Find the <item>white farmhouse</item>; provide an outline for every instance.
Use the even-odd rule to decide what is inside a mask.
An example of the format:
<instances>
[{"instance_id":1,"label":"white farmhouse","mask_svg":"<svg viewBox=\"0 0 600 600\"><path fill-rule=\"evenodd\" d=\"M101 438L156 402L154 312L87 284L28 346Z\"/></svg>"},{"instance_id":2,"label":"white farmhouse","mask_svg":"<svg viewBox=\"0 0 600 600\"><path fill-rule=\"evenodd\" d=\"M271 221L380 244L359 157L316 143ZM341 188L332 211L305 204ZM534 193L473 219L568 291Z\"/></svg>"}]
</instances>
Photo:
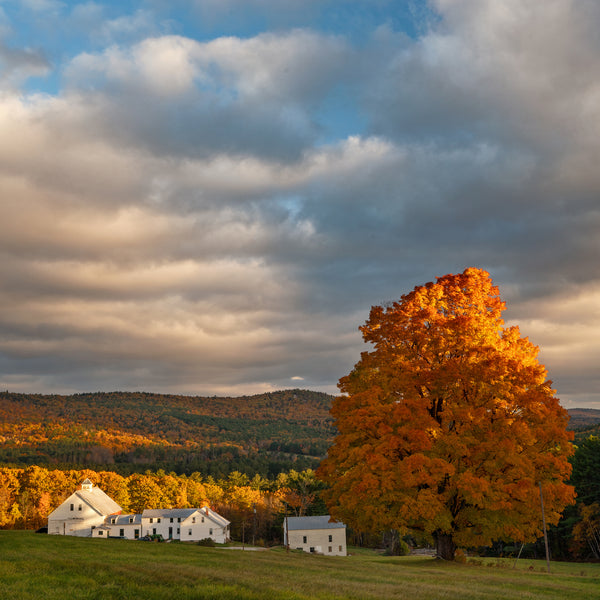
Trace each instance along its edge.
<instances>
[{"instance_id":1,"label":"white farmhouse","mask_svg":"<svg viewBox=\"0 0 600 600\"><path fill-rule=\"evenodd\" d=\"M144 535L161 535L166 539L174 539L184 541L197 541L208 538L218 543L226 543L229 539L229 530L230 522L220 515L207 507L201 508L179 509L145 509L141 515L142 527Z\"/></svg>"},{"instance_id":2,"label":"white farmhouse","mask_svg":"<svg viewBox=\"0 0 600 600\"><path fill-rule=\"evenodd\" d=\"M329 515L322 516L294 517L285 517L284 522L284 541L290 548L302 550L306 552L317 553L334 556L347 556L346 533L346 527L343 523L332 521Z\"/></svg>"},{"instance_id":3,"label":"white farmhouse","mask_svg":"<svg viewBox=\"0 0 600 600\"><path fill-rule=\"evenodd\" d=\"M92 530L92 537L98 538L119 537L129 539L138 539L142 537L141 514L122 514L120 515L111 515L105 518L104 522L101 526L97 527Z\"/></svg>"},{"instance_id":4,"label":"white farmhouse","mask_svg":"<svg viewBox=\"0 0 600 600\"><path fill-rule=\"evenodd\" d=\"M81 489L76 491L48 516L48 533L59 535L90 536L95 528L103 525L106 518L111 515L117 515L122 512L122 508L99 488L94 486L90 480L86 479L81 485Z\"/></svg>"},{"instance_id":5,"label":"white farmhouse","mask_svg":"<svg viewBox=\"0 0 600 600\"><path fill-rule=\"evenodd\" d=\"M229 541L229 521L206 506L202 508L176 509L145 509L142 514L112 515L106 517L103 524L92 531L92 537L99 538L119 537L129 539L138 539L147 535L160 535L165 539L195 542L204 539L209 538L218 543L224 543Z\"/></svg>"}]
</instances>

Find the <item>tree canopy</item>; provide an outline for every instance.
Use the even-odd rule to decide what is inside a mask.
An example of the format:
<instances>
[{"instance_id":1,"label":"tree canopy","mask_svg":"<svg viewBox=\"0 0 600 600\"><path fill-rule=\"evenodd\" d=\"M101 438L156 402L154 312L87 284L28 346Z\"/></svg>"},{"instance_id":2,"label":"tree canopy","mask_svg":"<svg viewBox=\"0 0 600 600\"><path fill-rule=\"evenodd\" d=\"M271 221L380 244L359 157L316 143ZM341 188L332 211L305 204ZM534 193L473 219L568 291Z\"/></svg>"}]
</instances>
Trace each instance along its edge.
<instances>
[{"instance_id":1,"label":"tree canopy","mask_svg":"<svg viewBox=\"0 0 600 600\"><path fill-rule=\"evenodd\" d=\"M487 272L472 267L459 274L450 274L419 287L387 307L375 306L361 330L365 341L374 345L373 351L363 353L351 373L340 380L341 394L331 408L338 434L318 472L329 487L323 494L333 516L362 531L390 529L422 532L436 540L439 557L452 559L458 546L486 545L497 539L530 540L541 535L540 488L542 484L547 522L556 524L564 507L573 502L574 489L565 483L571 473L568 458L572 453L571 433L566 431L568 417L551 388L545 368L537 360L538 348L520 334L518 327L504 327L502 315L505 305Z\"/></svg>"}]
</instances>

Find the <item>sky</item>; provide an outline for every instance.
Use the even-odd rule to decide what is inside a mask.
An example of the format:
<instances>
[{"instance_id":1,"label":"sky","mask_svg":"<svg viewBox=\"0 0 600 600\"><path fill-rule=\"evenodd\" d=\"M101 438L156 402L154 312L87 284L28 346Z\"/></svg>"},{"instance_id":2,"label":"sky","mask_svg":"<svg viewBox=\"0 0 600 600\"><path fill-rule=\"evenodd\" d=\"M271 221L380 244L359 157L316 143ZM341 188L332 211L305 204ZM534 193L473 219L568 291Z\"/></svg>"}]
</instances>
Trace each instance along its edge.
<instances>
[{"instance_id":1,"label":"sky","mask_svg":"<svg viewBox=\"0 0 600 600\"><path fill-rule=\"evenodd\" d=\"M0 0L0 388L16 392L61 393L138 390L195 395L240 395L300 387L336 394L338 382L368 349L358 330L373 305L389 302L437 277L473 266L488 270L508 306L503 317L536 344L564 407L600 408L600 3L595 0L151 0L76 2L54 0Z\"/></svg>"}]
</instances>

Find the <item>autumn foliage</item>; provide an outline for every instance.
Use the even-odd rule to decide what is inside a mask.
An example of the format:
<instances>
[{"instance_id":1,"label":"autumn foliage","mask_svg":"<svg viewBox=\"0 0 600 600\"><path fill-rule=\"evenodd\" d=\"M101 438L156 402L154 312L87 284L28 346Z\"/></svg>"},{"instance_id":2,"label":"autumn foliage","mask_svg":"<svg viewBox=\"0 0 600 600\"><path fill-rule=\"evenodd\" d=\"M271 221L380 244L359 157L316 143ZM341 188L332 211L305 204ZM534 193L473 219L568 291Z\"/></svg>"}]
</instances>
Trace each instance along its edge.
<instances>
[{"instance_id":1,"label":"autumn foliage","mask_svg":"<svg viewBox=\"0 0 600 600\"><path fill-rule=\"evenodd\" d=\"M574 489L563 482L570 476L571 434L566 431L568 416L555 397L545 369L537 360L538 348L520 334L518 327L505 327L501 314L505 306L487 271L471 268L458 275L450 274L419 287L388 307L374 306L362 330L364 340L374 345L373 351L365 352L350 374L340 380L341 396L335 400L331 411L339 432L318 473L329 486L324 495L332 514L360 531L392 529L421 532L435 539L440 558L453 559L457 546L489 545L494 539L533 540L541 534L539 481L543 488L547 522L556 524L564 507L573 502Z\"/></svg>"},{"instance_id":2,"label":"autumn foliage","mask_svg":"<svg viewBox=\"0 0 600 600\"><path fill-rule=\"evenodd\" d=\"M50 470L36 465L25 469L0 467L0 529L34 529L47 525L47 516L80 486L87 477L121 506L124 512L141 512L146 508L183 508L209 506L231 521L231 538L242 541L268 544L281 543L282 525L285 514L321 514L324 509L317 495L323 486L312 470L282 472L273 480L256 475L252 478L235 470L226 477L218 480L195 473L188 476L161 471L131 474L128 478L110 471L76 470ZM291 506L290 498L298 499L299 506Z\"/></svg>"},{"instance_id":3,"label":"autumn foliage","mask_svg":"<svg viewBox=\"0 0 600 600\"><path fill-rule=\"evenodd\" d=\"M23 468L33 464L55 468L90 468L96 470L113 470L126 475L135 472L164 470L190 474L196 471L219 478L234 470L271 477L290 469L316 468L334 435L329 412L331 397L324 393L295 389L234 398L199 397L123 392L80 394L65 396L0 392L0 464Z\"/></svg>"}]
</instances>

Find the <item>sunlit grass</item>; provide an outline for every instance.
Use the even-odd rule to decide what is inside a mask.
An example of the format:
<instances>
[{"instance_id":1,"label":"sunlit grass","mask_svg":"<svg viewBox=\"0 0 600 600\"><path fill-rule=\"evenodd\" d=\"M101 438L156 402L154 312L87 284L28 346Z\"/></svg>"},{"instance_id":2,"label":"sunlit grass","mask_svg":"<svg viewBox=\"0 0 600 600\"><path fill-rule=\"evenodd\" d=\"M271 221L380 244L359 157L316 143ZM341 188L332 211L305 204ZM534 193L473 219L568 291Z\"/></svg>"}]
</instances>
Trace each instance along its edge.
<instances>
[{"instance_id":1,"label":"sunlit grass","mask_svg":"<svg viewBox=\"0 0 600 600\"><path fill-rule=\"evenodd\" d=\"M260 599L293 600L381 599L386 598L420 600L529 599L592 600L600 597L600 565L590 564L552 563L552 573L547 575L545 561L520 560L514 570L514 560L478 559L476 564L453 564L422 557L386 557L362 550L349 557L329 557L277 550L258 552L212 548L183 544L160 544L121 540L100 540L41 535L25 532L1 531L0 536L0 597L13 600L94 599L124 599L141 598L151 600L177 599L254 600Z\"/></svg>"}]
</instances>

